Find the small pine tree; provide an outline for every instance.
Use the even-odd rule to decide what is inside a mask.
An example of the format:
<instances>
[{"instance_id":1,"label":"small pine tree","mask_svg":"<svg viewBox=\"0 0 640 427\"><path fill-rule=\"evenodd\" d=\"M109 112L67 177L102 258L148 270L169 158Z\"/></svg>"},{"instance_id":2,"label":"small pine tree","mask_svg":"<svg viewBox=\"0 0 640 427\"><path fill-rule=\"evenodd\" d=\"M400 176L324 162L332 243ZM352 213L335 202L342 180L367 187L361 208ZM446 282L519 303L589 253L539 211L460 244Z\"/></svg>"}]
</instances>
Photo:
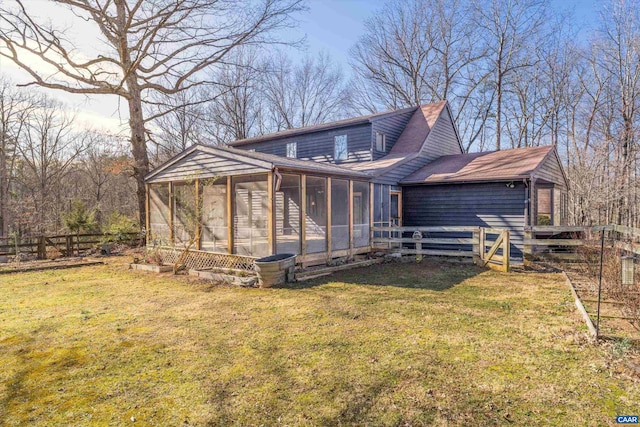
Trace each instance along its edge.
<instances>
[{"instance_id":1,"label":"small pine tree","mask_svg":"<svg viewBox=\"0 0 640 427\"><path fill-rule=\"evenodd\" d=\"M81 200L77 199L72 201L70 210L67 214L63 215L63 220L65 225L70 231L75 233L77 237L78 255L80 251L80 240L79 235L81 231L90 231L96 227L95 212L88 210L84 203Z\"/></svg>"}]
</instances>

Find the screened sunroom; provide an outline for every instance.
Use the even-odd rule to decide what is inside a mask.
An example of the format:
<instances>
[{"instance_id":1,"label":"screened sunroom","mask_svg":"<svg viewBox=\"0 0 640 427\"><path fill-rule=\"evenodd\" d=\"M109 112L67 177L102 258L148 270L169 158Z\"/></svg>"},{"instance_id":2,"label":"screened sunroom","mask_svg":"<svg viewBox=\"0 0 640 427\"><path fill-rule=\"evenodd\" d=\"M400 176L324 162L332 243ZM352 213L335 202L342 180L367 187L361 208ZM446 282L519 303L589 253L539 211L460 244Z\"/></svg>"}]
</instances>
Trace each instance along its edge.
<instances>
[{"instance_id":1,"label":"screened sunroom","mask_svg":"<svg viewBox=\"0 0 640 427\"><path fill-rule=\"evenodd\" d=\"M297 262L309 265L327 262L330 258L350 256L370 251L373 193L368 175L330 164L311 162L240 150L197 145L185 151L151 173L147 178L147 244L163 247L188 247L193 250L250 257L262 257L275 254L298 254Z\"/></svg>"}]
</instances>

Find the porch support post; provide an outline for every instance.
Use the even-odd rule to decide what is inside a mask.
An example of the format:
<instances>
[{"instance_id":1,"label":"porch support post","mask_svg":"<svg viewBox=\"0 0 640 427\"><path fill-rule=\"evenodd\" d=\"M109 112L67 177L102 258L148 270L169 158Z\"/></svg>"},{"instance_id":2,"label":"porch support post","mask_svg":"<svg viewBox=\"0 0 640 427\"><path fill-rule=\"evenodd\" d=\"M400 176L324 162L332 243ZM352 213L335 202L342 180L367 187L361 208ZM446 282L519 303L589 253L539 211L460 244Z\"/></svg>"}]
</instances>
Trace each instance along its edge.
<instances>
[{"instance_id":1,"label":"porch support post","mask_svg":"<svg viewBox=\"0 0 640 427\"><path fill-rule=\"evenodd\" d=\"M300 201L301 208L300 231L301 245L301 253L303 256L307 254L306 231L306 218L307 214L306 197L307 191L306 184L307 186L306 174L301 174L301 203Z\"/></svg>"},{"instance_id":2,"label":"porch support post","mask_svg":"<svg viewBox=\"0 0 640 427\"><path fill-rule=\"evenodd\" d=\"M226 198L227 202L226 211L227 227L228 247L227 249L229 254L233 254L233 249L234 245L233 238L233 201L234 199L233 194L232 181L231 176L227 176L226 181Z\"/></svg>"},{"instance_id":3,"label":"porch support post","mask_svg":"<svg viewBox=\"0 0 640 427\"><path fill-rule=\"evenodd\" d=\"M171 246L175 246L174 223L174 203L173 186L173 182L169 182L169 238Z\"/></svg>"},{"instance_id":4,"label":"porch support post","mask_svg":"<svg viewBox=\"0 0 640 427\"><path fill-rule=\"evenodd\" d=\"M196 249L199 250L201 249L201 226L202 228L201 190L200 181L197 177L195 180L195 241Z\"/></svg>"},{"instance_id":5,"label":"porch support post","mask_svg":"<svg viewBox=\"0 0 640 427\"><path fill-rule=\"evenodd\" d=\"M353 254L354 244L354 235L353 231L354 227L353 208L353 181L349 179L348 200L348 206L349 228L349 258L352 258Z\"/></svg>"},{"instance_id":6,"label":"porch support post","mask_svg":"<svg viewBox=\"0 0 640 427\"><path fill-rule=\"evenodd\" d=\"M275 225L274 218L274 186L273 171L269 171L267 177L267 226L268 246L270 254L275 254L275 241L274 234L275 230L274 223Z\"/></svg>"},{"instance_id":7,"label":"porch support post","mask_svg":"<svg viewBox=\"0 0 640 427\"><path fill-rule=\"evenodd\" d=\"M331 177L327 177L326 186L326 193L327 201L326 199L327 215L326 234L327 238L326 240L327 246L326 250L327 254L327 261L330 261L332 258L331 254L332 250L332 216L331 193Z\"/></svg>"},{"instance_id":8,"label":"porch support post","mask_svg":"<svg viewBox=\"0 0 640 427\"><path fill-rule=\"evenodd\" d=\"M150 185L147 183L145 186L146 193L145 198L145 208L146 212L145 223L145 245L149 244L151 236L150 229Z\"/></svg>"},{"instance_id":9,"label":"porch support post","mask_svg":"<svg viewBox=\"0 0 640 427\"><path fill-rule=\"evenodd\" d=\"M374 219L374 184L370 182L369 187L369 235L370 233L369 240L369 248L373 247L373 242L374 234L373 229L374 223L373 225Z\"/></svg>"},{"instance_id":10,"label":"porch support post","mask_svg":"<svg viewBox=\"0 0 640 427\"><path fill-rule=\"evenodd\" d=\"M538 212L537 207L537 198L536 179L532 177L531 181L530 192L530 210L529 208L530 216L530 223L529 225L533 226L537 225L537 216Z\"/></svg>"}]
</instances>

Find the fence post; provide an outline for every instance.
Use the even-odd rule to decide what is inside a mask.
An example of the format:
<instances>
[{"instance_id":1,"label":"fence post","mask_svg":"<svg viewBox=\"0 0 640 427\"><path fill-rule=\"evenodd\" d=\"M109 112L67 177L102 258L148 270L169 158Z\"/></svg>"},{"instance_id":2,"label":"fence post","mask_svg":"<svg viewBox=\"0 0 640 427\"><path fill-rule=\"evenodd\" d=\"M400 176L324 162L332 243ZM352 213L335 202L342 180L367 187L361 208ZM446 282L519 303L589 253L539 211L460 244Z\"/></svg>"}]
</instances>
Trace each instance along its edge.
<instances>
[{"instance_id":1,"label":"fence post","mask_svg":"<svg viewBox=\"0 0 640 427\"><path fill-rule=\"evenodd\" d=\"M420 263L423 260L423 256L420 252L422 251L422 243L420 242L416 242L416 262Z\"/></svg>"},{"instance_id":2,"label":"fence post","mask_svg":"<svg viewBox=\"0 0 640 427\"><path fill-rule=\"evenodd\" d=\"M504 272L509 272L510 270L510 234L509 230L502 231L504 235L502 245L503 243L503 268Z\"/></svg>"},{"instance_id":3,"label":"fence post","mask_svg":"<svg viewBox=\"0 0 640 427\"><path fill-rule=\"evenodd\" d=\"M482 266L484 263L486 244L485 239L486 241L485 229L482 227L480 227L479 232L479 259Z\"/></svg>"},{"instance_id":4,"label":"fence post","mask_svg":"<svg viewBox=\"0 0 640 427\"><path fill-rule=\"evenodd\" d=\"M72 236L70 235L66 235L65 238L66 251L66 255L67 257L71 257L72 255Z\"/></svg>"},{"instance_id":5,"label":"fence post","mask_svg":"<svg viewBox=\"0 0 640 427\"><path fill-rule=\"evenodd\" d=\"M38 243L37 258L41 260L46 259L46 239L44 235L40 235L38 239Z\"/></svg>"},{"instance_id":6,"label":"fence post","mask_svg":"<svg viewBox=\"0 0 640 427\"><path fill-rule=\"evenodd\" d=\"M477 229L472 232L472 238L475 242L472 247L473 257L473 263L476 265L480 265L481 258L480 245L480 235L481 229L479 226Z\"/></svg>"},{"instance_id":7,"label":"fence post","mask_svg":"<svg viewBox=\"0 0 640 427\"><path fill-rule=\"evenodd\" d=\"M532 264L533 254L533 246L526 243L528 241L532 241L534 234L531 230L525 230L524 235L523 256L523 263L526 268Z\"/></svg>"}]
</instances>

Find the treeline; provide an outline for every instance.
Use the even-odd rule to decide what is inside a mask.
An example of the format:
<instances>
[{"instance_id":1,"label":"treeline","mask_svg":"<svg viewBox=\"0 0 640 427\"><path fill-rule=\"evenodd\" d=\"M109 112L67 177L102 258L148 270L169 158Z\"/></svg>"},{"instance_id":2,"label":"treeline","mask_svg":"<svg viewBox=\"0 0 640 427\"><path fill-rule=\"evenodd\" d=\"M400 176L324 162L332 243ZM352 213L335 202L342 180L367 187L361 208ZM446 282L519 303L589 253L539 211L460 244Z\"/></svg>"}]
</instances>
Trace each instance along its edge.
<instances>
[{"instance_id":1,"label":"treeline","mask_svg":"<svg viewBox=\"0 0 640 427\"><path fill-rule=\"evenodd\" d=\"M350 51L350 70L343 70L325 54L305 57L271 40L258 43L238 43L185 90L152 90L144 100L144 128L151 167L196 142L216 144L295 127L305 126L357 115L444 100L449 100L466 151L478 151L556 144L570 180L569 219L576 224L614 223L640 227L638 144L640 93L640 8L637 1L617 0L601 3L596 29L580 29L571 13L551 8L550 1L392 0L366 20L364 33ZM136 163L116 138L89 132L80 132L66 123L73 118L49 101L25 90L6 86L4 90L12 96L29 98L35 107L17 109L11 126L2 125L3 149L0 159L2 216L5 224L17 224L18 218L30 218L30 230L52 230L60 225L60 214L76 195L104 215L116 207L129 215L142 207L135 199L142 167L139 145ZM30 149L43 131L39 121L55 127L59 141L53 151ZM105 171L103 184L98 186L96 170Z\"/></svg>"},{"instance_id":2,"label":"treeline","mask_svg":"<svg viewBox=\"0 0 640 427\"><path fill-rule=\"evenodd\" d=\"M81 202L92 215L97 229L105 226L114 213L134 217L136 213L135 183L132 179L130 154L126 143L116 136L89 130L82 130L75 123L75 115L59 102L33 89L17 88L10 80L0 78L0 236L9 236L15 233L26 236L65 231L64 215L72 209L74 203Z\"/></svg>"}]
</instances>

